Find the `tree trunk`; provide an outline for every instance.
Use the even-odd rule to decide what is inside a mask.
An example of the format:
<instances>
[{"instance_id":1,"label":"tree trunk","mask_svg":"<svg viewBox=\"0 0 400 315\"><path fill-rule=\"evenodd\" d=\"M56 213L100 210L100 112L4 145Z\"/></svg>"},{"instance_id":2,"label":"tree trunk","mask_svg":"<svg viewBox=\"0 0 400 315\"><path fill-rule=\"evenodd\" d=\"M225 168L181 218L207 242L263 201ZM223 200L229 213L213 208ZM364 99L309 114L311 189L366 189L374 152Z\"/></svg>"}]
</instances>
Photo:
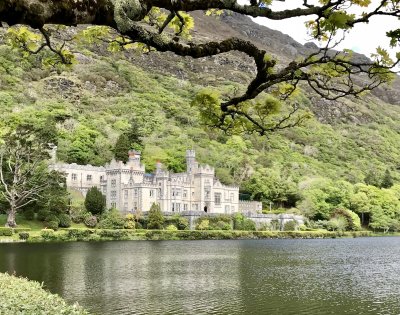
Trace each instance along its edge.
<instances>
[{"instance_id":1,"label":"tree trunk","mask_svg":"<svg viewBox=\"0 0 400 315\"><path fill-rule=\"evenodd\" d=\"M5 226L8 227L9 227L13 228L17 226L16 224L15 217L16 212L15 209L11 208L8 213L8 216L7 221Z\"/></svg>"}]
</instances>

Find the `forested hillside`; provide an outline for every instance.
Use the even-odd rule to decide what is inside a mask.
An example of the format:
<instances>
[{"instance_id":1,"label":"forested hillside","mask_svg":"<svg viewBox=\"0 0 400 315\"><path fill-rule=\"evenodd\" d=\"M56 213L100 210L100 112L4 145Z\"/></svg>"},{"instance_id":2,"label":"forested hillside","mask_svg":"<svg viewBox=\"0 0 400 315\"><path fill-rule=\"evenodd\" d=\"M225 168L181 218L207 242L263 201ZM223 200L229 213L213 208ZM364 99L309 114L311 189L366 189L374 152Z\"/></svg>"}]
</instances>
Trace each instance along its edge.
<instances>
[{"instance_id":1,"label":"forested hillside","mask_svg":"<svg viewBox=\"0 0 400 315\"><path fill-rule=\"evenodd\" d=\"M117 141L123 134L130 139L140 139L131 145L141 147L147 171L152 172L156 159L161 161L172 171L183 171L185 150L195 148L199 161L216 167L217 175L225 184L240 184L243 197L265 201L266 209L271 201L274 208L295 208L314 219L328 219L341 207L360 213L371 214L371 227L394 227L400 214L400 187L394 184L400 180L398 169L400 162L400 97L396 86L379 88L374 93L338 101L326 101L306 90L301 93L302 106L312 114L302 125L261 136L248 134L227 135L220 131L206 127L200 119L198 108L191 105L197 93L205 88L212 88L228 94L243 89L243 83L247 82L253 68L251 60L238 53L196 60L178 57L168 53L130 51L126 52L110 52L105 43L81 44L75 43L72 51L76 53L78 63L70 68L54 68L43 66L43 54L26 56L8 44L4 37L0 47L0 125L3 132L12 120L28 120L40 124L56 124L58 132L58 160L71 163L102 165L113 159ZM198 37L219 39L231 35L249 39L283 61L312 51L313 45L302 46L283 34L266 29L239 15L228 15L217 18L198 15L199 21L194 31ZM71 37L77 31L69 30Z\"/></svg>"}]
</instances>

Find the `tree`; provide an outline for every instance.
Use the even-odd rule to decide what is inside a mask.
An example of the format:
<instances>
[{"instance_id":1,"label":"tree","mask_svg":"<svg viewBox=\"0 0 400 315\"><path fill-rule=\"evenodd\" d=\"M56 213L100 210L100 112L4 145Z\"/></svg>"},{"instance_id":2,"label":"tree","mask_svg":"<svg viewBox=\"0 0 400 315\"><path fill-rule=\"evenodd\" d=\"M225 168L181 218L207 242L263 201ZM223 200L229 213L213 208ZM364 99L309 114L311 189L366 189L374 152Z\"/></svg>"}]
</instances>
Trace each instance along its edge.
<instances>
[{"instance_id":1,"label":"tree","mask_svg":"<svg viewBox=\"0 0 400 315\"><path fill-rule=\"evenodd\" d=\"M105 197L97 187L93 187L88 190L88 191L85 198L85 202L84 202L86 210L93 214L94 215L100 215L104 212L106 205L106 199Z\"/></svg>"},{"instance_id":2,"label":"tree","mask_svg":"<svg viewBox=\"0 0 400 315\"><path fill-rule=\"evenodd\" d=\"M207 124L228 131L245 130L263 135L268 132L286 128L302 123L307 116L301 109L297 95L300 84L304 83L321 97L331 100L346 96L357 96L393 79L392 69L399 61L392 59L386 50L378 47L372 61L359 60L352 57L352 51L339 52L332 50L338 43L336 39L349 32L358 24L371 23L374 16L400 17L400 5L399 0L385 0L374 2L363 0L325 0L310 4L308 0L298 2L298 8L276 11L268 6L276 0L252 0L240 5L236 0L199 0L195 1L155 0L87 0L83 1L67 0L2 0L0 7L0 21L12 26L18 24L28 25L38 31L32 31L25 27L12 27L7 32L7 41L14 47L43 57L43 63L55 66L62 64L72 65L76 60L63 38L54 39L63 29L48 24L75 26L79 24L93 24L76 37L89 43L107 42L111 51L131 49L147 52L152 50L171 52L183 57L202 58L235 51L245 54L254 60L256 73L245 90L226 95L219 95L213 92L202 93L193 104L200 106L202 116ZM195 21L190 12L204 10L207 15L217 15L227 11L274 20L308 17L307 25L310 36L324 44L307 56L298 56L284 64L249 41L239 38L234 38L200 43L190 37ZM398 46L400 39L400 28L386 32L392 47ZM279 117L275 111L284 100L293 108ZM359 9L360 14L353 14L353 8ZM54 55L45 54L39 55L44 51L49 51ZM359 83L359 75L366 79ZM254 99L264 93L264 98Z\"/></svg>"},{"instance_id":3,"label":"tree","mask_svg":"<svg viewBox=\"0 0 400 315\"><path fill-rule=\"evenodd\" d=\"M162 213L159 205L155 203L153 203L149 211L148 215L148 219L147 228L150 229L162 229L163 227L164 221L164 217Z\"/></svg>"},{"instance_id":4,"label":"tree","mask_svg":"<svg viewBox=\"0 0 400 315\"><path fill-rule=\"evenodd\" d=\"M390 169L386 169L386 170L383 177L381 185L382 188L390 188L392 187L394 183L393 184L393 179L389 170Z\"/></svg>"},{"instance_id":5,"label":"tree","mask_svg":"<svg viewBox=\"0 0 400 315\"><path fill-rule=\"evenodd\" d=\"M129 150L135 150L143 152L144 148L143 139L144 133L141 127L136 119L132 119L131 126L129 130L121 134L118 138L114 148L114 155L116 160L121 161L126 161L128 154Z\"/></svg>"},{"instance_id":6,"label":"tree","mask_svg":"<svg viewBox=\"0 0 400 315\"><path fill-rule=\"evenodd\" d=\"M364 181L367 185L376 186L374 187L379 187L380 185L380 181L379 177L374 170L370 170L365 177Z\"/></svg>"},{"instance_id":7,"label":"tree","mask_svg":"<svg viewBox=\"0 0 400 315\"><path fill-rule=\"evenodd\" d=\"M46 127L41 128L28 124L21 124L14 129L9 131L3 137L3 142L0 146L0 180L1 184L0 189L1 194L8 204L9 208L7 212L8 216L6 226L12 227L16 226L15 218L17 211L38 200L49 185L48 179L49 171L45 162L49 157L50 144L54 139L54 134L47 131Z\"/></svg>"},{"instance_id":8,"label":"tree","mask_svg":"<svg viewBox=\"0 0 400 315\"><path fill-rule=\"evenodd\" d=\"M131 146L128 136L124 133L118 137L118 138L114 148L114 156L117 161L121 161L125 162L127 160L128 152L132 149Z\"/></svg>"}]
</instances>

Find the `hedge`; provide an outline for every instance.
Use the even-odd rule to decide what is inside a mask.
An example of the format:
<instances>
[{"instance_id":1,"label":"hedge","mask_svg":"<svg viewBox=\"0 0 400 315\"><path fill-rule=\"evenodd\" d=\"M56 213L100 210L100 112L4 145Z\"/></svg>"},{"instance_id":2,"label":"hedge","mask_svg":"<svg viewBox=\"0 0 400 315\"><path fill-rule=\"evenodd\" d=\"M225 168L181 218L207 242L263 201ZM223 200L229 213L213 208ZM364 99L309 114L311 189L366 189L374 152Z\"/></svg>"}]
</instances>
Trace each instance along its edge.
<instances>
[{"instance_id":1,"label":"hedge","mask_svg":"<svg viewBox=\"0 0 400 315\"><path fill-rule=\"evenodd\" d=\"M13 234L13 230L12 228L4 227L0 227L0 236L12 236Z\"/></svg>"},{"instance_id":2,"label":"hedge","mask_svg":"<svg viewBox=\"0 0 400 315\"><path fill-rule=\"evenodd\" d=\"M37 282L0 273L0 314L5 315L23 314L26 315L48 315L52 314L69 315L85 315L89 313L77 305L68 305L62 298L57 295L52 294L44 290L41 284Z\"/></svg>"},{"instance_id":3,"label":"hedge","mask_svg":"<svg viewBox=\"0 0 400 315\"><path fill-rule=\"evenodd\" d=\"M41 237L30 237L27 242L54 241L62 242L67 241L90 241L113 240L198 240L237 239L260 239L283 238L301 238L305 239L316 238L356 237L363 236L371 236L371 232L366 231L358 232L345 232L343 233L323 230L309 231L248 231L226 230L177 230L173 231L165 230L131 230L121 229L117 230L99 229L64 229L57 232L48 229L41 231Z\"/></svg>"}]
</instances>

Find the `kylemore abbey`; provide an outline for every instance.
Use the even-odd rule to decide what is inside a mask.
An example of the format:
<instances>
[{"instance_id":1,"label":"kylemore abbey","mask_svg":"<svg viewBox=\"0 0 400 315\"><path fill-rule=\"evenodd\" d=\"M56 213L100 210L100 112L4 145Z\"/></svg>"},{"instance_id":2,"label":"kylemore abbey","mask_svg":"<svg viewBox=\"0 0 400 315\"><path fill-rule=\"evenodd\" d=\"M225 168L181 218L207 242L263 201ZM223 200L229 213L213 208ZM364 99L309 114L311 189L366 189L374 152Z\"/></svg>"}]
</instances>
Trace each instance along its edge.
<instances>
[{"instance_id":1,"label":"kylemore abbey","mask_svg":"<svg viewBox=\"0 0 400 315\"><path fill-rule=\"evenodd\" d=\"M215 171L213 167L206 165L200 165L196 160L194 150L187 150L186 155L187 170L183 173L172 173L164 169L161 163L157 163L155 173L149 174L145 172L145 167L141 162L141 152L130 150L127 163L113 160L103 167L88 165L68 164L55 162L55 154L53 154L53 161L51 168L66 173L67 187L80 191L84 196L91 187L98 187L105 196L108 208L114 207L125 213L131 213L139 210L147 212L153 203L158 203L163 212L186 212L191 211L224 214L230 214L238 212L251 213L261 212L262 208L261 202L239 200L239 186L224 186L215 176Z\"/></svg>"}]
</instances>

